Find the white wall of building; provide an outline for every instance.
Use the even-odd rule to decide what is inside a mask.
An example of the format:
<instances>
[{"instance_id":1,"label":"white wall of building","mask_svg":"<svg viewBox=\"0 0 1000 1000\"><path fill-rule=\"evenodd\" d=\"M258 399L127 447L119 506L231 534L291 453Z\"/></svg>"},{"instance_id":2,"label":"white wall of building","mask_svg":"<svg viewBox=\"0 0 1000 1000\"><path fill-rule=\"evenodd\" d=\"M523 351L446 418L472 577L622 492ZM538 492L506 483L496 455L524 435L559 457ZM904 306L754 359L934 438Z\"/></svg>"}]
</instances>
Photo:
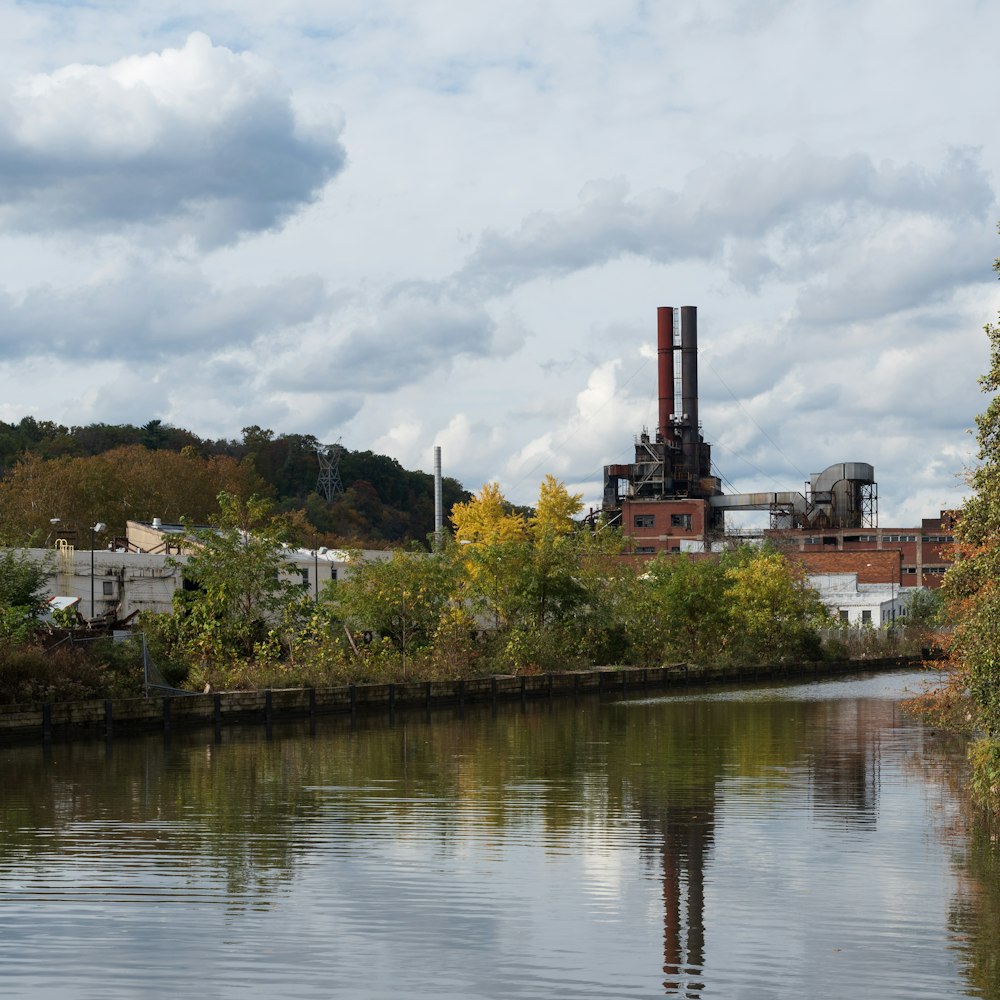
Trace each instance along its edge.
<instances>
[{"instance_id":1,"label":"white wall of building","mask_svg":"<svg viewBox=\"0 0 1000 1000\"><path fill-rule=\"evenodd\" d=\"M823 603L835 617L853 626L869 624L874 627L880 627L905 618L910 595L916 588L902 588L895 584L859 584L856 573L813 574L807 577L808 583L817 590Z\"/></svg>"},{"instance_id":2,"label":"white wall of building","mask_svg":"<svg viewBox=\"0 0 1000 1000\"><path fill-rule=\"evenodd\" d=\"M53 574L46 587L46 596L79 598L78 612L85 618L100 617L113 610L120 620L137 611L171 612L174 593L183 587L183 564L188 558L183 555L170 556L162 552L128 552L108 549L82 550L64 545L58 548L33 548L24 551L35 561L46 566ZM312 594L316 592L317 569L320 591L330 579L348 579L355 560L390 559L391 550L364 550L358 553L337 549L322 553L307 549L289 549L286 554L288 562L288 579L302 580ZM91 581L93 581L93 609L91 605Z\"/></svg>"}]
</instances>

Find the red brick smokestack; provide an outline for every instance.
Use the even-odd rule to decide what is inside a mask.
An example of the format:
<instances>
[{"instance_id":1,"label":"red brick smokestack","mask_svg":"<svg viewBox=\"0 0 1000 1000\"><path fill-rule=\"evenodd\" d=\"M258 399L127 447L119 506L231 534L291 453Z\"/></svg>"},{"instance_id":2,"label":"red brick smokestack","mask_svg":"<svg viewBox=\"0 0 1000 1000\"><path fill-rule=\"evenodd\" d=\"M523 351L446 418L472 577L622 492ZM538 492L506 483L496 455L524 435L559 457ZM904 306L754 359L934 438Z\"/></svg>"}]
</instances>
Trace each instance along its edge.
<instances>
[{"instance_id":1,"label":"red brick smokestack","mask_svg":"<svg viewBox=\"0 0 1000 1000\"><path fill-rule=\"evenodd\" d=\"M657 439L666 442L673 443L676 438L672 419L674 412L674 338L673 307L658 307L657 312L658 358L658 381L659 401Z\"/></svg>"}]
</instances>

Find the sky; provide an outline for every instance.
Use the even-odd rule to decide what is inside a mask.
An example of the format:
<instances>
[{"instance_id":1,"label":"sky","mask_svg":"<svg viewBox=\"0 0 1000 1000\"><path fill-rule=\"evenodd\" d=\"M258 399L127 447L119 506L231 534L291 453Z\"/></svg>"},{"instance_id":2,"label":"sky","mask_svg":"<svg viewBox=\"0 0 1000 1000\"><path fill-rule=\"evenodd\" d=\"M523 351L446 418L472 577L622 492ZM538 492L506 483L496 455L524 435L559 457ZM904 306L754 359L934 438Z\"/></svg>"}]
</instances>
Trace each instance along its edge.
<instances>
[{"instance_id":1,"label":"sky","mask_svg":"<svg viewBox=\"0 0 1000 1000\"><path fill-rule=\"evenodd\" d=\"M160 420L211 438L240 438L249 424L394 456L405 468L432 471L434 446L441 446L444 472L474 491L494 480L514 503L532 503L547 473L598 506L604 464L632 461L636 434L656 426L656 307L698 306L700 419L727 493L801 489L809 475L844 460L874 465L882 526L909 526L961 502L976 443L969 429L988 402L976 382L990 360L983 325L998 316L1000 148L995 109L1000 73L989 42L1000 35L1000 5L986 2L755 0L507 0L502 5L453 0L169 0L0 2L0 420L30 416L72 425Z\"/></svg>"}]
</instances>

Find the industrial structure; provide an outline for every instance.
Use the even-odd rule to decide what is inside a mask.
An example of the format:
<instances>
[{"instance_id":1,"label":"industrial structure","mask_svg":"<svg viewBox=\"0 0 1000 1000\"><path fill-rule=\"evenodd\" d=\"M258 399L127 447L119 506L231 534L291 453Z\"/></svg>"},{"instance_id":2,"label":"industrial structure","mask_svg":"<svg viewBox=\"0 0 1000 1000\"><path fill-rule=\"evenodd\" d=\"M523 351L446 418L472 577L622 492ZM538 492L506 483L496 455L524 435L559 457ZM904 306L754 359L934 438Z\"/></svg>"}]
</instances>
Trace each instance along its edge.
<instances>
[{"instance_id":1,"label":"industrial structure","mask_svg":"<svg viewBox=\"0 0 1000 1000\"><path fill-rule=\"evenodd\" d=\"M897 586L937 586L950 558L952 515L942 511L939 518L925 519L920 528L882 530L878 526L878 495L874 467L865 462L840 462L812 475L801 491L724 494L712 468L711 447L703 438L699 420L697 307L685 306L678 309L663 306L657 309L657 346L658 420L653 436L644 428L635 440L634 463L605 465L601 517L605 524L620 525L632 554L643 556L677 552L708 552L726 545L725 514L732 511L767 511L770 527L761 533L798 555L803 564L823 561L812 559L811 554L841 552L836 569L824 568L818 572L857 572L859 581L893 583ZM875 560L886 580L870 580L872 563L844 553L896 552L894 568L883 560Z\"/></svg>"}]
</instances>

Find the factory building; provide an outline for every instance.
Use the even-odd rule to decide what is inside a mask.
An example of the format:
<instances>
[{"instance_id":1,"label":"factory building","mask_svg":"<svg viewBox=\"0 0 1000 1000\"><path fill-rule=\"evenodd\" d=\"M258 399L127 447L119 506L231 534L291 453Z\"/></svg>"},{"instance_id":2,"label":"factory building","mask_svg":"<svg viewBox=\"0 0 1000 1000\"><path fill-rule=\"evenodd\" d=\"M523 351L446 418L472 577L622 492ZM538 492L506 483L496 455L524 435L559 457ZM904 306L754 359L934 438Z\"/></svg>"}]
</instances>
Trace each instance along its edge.
<instances>
[{"instance_id":1,"label":"factory building","mask_svg":"<svg viewBox=\"0 0 1000 1000\"><path fill-rule=\"evenodd\" d=\"M711 552L733 540L725 531L726 512L763 511L769 513L769 527L755 533L796 554L808 573L855 573L860 584L938 587L952 555L954 512L941 512L939 517L924 519L919 527L885 528L878 527L878 495L874 468L865 462L840 462L810 476L802 491L723 494L720 481L712 472L711 447L702 437L698 414L698 331L696 306L660 307L657 311L658 423L652 436L645 428L635 439L634 463L605 465L602 506L598 514L605 524L620 525L630 553L642 557L685 552Z\"/></svg>"}]
</instances>

